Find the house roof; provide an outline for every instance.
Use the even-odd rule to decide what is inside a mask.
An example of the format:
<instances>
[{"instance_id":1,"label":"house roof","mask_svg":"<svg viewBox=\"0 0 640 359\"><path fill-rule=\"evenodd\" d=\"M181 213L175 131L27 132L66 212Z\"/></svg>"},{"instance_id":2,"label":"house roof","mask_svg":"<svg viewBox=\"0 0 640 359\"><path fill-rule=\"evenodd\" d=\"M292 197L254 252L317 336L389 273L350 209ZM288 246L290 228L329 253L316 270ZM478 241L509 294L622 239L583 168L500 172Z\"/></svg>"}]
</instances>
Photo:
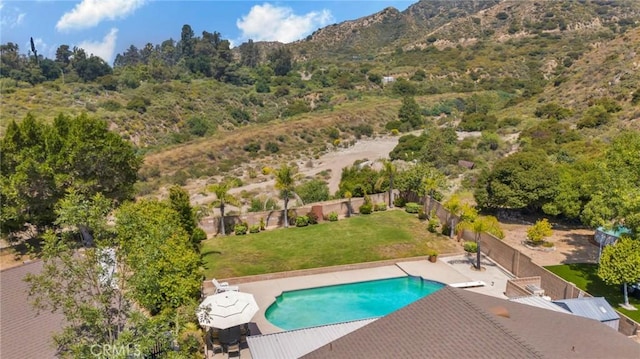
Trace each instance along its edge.
<instances>
[{"instance_id":1,"label":"house roof","mask_svg":"<svg viewBox=\"0 0 640 359\"><path fill-rule=\"evenodd\" d=\"M418 358L476 358L480 357L499 358L603 358L608 357L637 359L640 355L640 345L623 335L596 321L573 315L556 312L447 286L430 295L334 341L308 354L302 358L382 358L395 357Z\"/></svg>"},{"instance_id":2,"label":"house roof","mask_svg":"<svg viewBox=\"0 0 640 359\"><path fill-rule=\"evenodd\" d=\"M580 298L557 300L553 302L576 315L597 320L602 322L621 319L620 317L610 305L604 297L584 297Z\"/></svg>"},{"instance_id":3,"label":"house roof","mask_svg":"<svg viewBox=\"0 0 640 359\"><path fill-rule=\"evenodd\" d=\"M247 340L251 353L252 358L259 359L296 359L355 330L376 320L376 318L348 322L314 327L255 336L248 336Z\"/></svg>"},{"instance_id":4,"label":"house roof","mask_svg":"<svg viewBox=\"0 0 640 359\"><path fill-rule=\"evenodd\" d=\"M27 273L39 273L42 268L42 261L36 261L13 268L0 271L0 358L6 359L19 358L55 358L56 350L52 338L52 333L62 331L63 321L63 315L47 312L42 312L38 315L36 310L31 306L28 296L28 284L22 280Z\"/></svg>"}]
</instances>

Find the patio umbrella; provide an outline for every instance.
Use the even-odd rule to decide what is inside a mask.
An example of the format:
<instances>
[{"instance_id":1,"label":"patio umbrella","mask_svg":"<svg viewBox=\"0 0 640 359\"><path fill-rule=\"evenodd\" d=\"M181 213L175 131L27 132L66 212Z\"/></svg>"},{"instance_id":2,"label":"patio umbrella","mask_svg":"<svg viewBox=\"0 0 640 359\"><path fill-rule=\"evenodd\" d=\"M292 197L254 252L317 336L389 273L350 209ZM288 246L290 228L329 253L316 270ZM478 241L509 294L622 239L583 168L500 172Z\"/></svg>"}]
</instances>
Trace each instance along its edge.
<instances>
[{"instance_id":1,"label":"patio umbrella","mask_svg":"<svg viewBox=\"0 0 640 359\"><path fill-rule=\"evenodd\" d=\"M224 329L248 323L257 312L259 308L252 294L235 291L228 291L206 297L204 301L199 306L196 313L198 317L199 323L203 326Z\"/></svg>"}]
</instances>

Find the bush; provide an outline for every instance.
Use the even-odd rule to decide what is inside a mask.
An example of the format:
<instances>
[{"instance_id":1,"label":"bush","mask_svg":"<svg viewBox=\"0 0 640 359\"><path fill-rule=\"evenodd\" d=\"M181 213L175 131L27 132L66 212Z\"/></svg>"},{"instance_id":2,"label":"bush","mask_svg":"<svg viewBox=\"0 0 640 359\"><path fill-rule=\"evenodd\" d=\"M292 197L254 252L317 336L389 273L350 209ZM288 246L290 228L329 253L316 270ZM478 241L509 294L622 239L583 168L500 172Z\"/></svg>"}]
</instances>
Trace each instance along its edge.
<instances>
[{"instance_id":1,"label":"bush","mask_svg":"<svg viewBox=\"0 0 640 359\"><path fill-rule=\"evenodd\" d=\"M288 209L287 215L289 224L294 223L296 223L297 217L298 217L297 212L293 209Z\"/></svg>"},{"instance_id":2,"label":"bush","mask_svg":"<svg viewBox=\"0 0 640 359\"><path fill-rule=\"evenodd\" d=\"M329 221L338 221L338 213L334 211L333 211L329 213L327 217Z\"/></svg>"},{"instance_id":3,"label":"bush","mask_svg":"<svg viewBox=\"0 0 640 359\"><path fill-rule=\"evenodd\" d=\"M381 202L380 203L376 203L374 207L374 211L386 211L387 209L387 207L385 203Z\"/></svg>"},{"instance_id":4,"label":"bush","mask_svg":"<svg viewBox=\"0 0 640 359\"><path fill-rule=\"evenodd\" d=\"M234 231L236 235L245 235L247 232L248 228L246 224L242 223L243 224L236 224L234 227Z\"/></svg>"},{"instance_id":5,"label":"bush","mask_svg":"<svg viewBox=\"0 0 640 359\"><path fill-rule=\"evenodd\" d=\"M261 229L259 224L254 224L256 225L251 225L249 228L249 233L256 233L260 232L260 228Z\"/></svg>"},{"instance_id":6,"label":"bush","mask_svg":"<svg viewBox=\"0 0 640 359\"><path fill-rule=\"evenodd\" d=\"M405 211L408 213L418 214L420 209L420 205L418 203L412 202L408 202L410 203L406 203L405 207Z\"/></svg>"},{"instance_id":7,"label":"bush","mask_svg":"<svg viewBox=\"0 0 640 359\"><path fill-rule=\"evenodd\" d=\"M318 217L316 213L309 211L306 216L308 219L308 224L309 224L313 225L318 223Z\"/></svg>"},{"instance_id":8,"label":"bush","mask_svg":"<svg viewBox=\"0 0 640 359\"><path fill-rule=\"evenodd\" d=\"M443 224L441 228L441 234L448 236L449 236L451 231L451 227L447 224Z\"/></svg>"},{"instance_id":9,"label":"bush","mask_svg":"<svg viewBox=\"0 0 640 359\"><path fill-rule=\"evenodd\" d=\"M463 246L464 250L469 253L476 253L478 249L477 244L476 242L472 241L466 241Z\"/></svg>"},{"instance_id":10,"label":"bush","mask_svg":"<svg viewBox=\"0 0 640 359\"><path fill-rule=\"evenodd\" d=\"M425 212L421 206L418 210L418 219L421 220L426 220L428 217L426 213Z\"/></svg>"},{"instance_id":11,"label":"bush","mask_svg":"<svg viewBox=\"0 0 640 359\"><path fill-rule=\"evenodd\" d=\"M393 203L395 207L399 207L401 208L405 206L406 202L406 200L402 197L396 197L393 202Z\"/></svg>"},{"instance_id":12,"label":"bush","mask_svg":"<svg viewBox=\"0 0 640 359\"><path fill-rule=\"evenodd\" d=\"M373 206L370 204L366 203L361 206L360 205L359 212L361 214L371 214L373 209Z\"/></svg>"},{"instance_id":13,"label":"bush","mask_svg":"<svg viewBox=\"0 0 640 359\"><path fill-rule=\"evenodd\" d=\"M440 227L440 221L437 216L433 215L432 215L429 220L427 226L428 231L432 233L437 233L438 227Z\"/></svg>"},{"instance_id":14,"label":"bush","mask_svg":"<svg viewBox=\"0 0 640 359\"><path fill-rule=\"evenodd\" d=\"M304 216L298 216L296 219L295 224L296 222L296 227L304 227L309 225L309 219L307 216L303 215Z\"/></svg>"}]
</instances>

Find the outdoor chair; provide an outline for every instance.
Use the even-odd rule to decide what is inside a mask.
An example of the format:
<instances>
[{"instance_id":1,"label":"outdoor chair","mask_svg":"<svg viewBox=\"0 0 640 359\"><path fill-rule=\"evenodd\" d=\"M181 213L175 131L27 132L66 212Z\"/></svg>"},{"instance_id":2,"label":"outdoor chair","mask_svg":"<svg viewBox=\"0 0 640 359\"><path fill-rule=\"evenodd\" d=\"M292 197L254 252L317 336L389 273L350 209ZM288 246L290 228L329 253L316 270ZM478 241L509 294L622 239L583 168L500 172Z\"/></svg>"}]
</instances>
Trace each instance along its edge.
<instances>
[{"instance_id":1,"label":"outdoor chair","mask_svg":"<svg viewBox=\"0 0 640 359\"><path fill-rule=\"evenodd\" d=\"M240 287L236 286L230 286L228 282L218 282L215 278L210 282L212 282L216 289L215 293L219 293L229 291L238 291Z\"/></svg>"},{"instance_id":2,"label":"outdoor chair","mask_svg":"<svg viewBox=\"0 0 640 359\"><path fill-rule=\"evenodd\" d=\"M228 348L227 355L228 353L228 358L240 358L240 344L238 341L237 343L229 345Z\"/></svg>"},{"instance_id":3,"label":"outdoor chair","mask_svg":"<svg viewBox=\"0 0 640 359\"><path fill-rule=\"evenodd\" d=\"M223 347L219 339L218 335L218 331L210 328L210 329L206 331L205 337L206 353L206 358L209 359L213 358L217 353L223 353Z\"/></svg>"}]
</instances>

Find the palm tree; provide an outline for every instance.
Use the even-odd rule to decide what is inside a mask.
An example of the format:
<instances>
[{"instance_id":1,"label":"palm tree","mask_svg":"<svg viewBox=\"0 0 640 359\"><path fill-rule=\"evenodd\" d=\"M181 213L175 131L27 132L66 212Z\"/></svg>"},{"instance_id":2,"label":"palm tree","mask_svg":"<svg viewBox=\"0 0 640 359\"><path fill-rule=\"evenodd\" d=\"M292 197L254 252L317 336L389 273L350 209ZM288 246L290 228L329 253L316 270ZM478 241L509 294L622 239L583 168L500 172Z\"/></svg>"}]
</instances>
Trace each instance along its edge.
<instances>
[{"instance_id":1,"label":"palm tree","mask_svg":"<svg viewBox=\"0 0 640 359\"><path fill-rule=\"evenodd\" d=\"M280 195L284 202L284 225L287 229L289 225L288 220L288 203L290 198L294 195L295 183L296 182L295 169L291 167L284 163L279 169L275 171L275 185L276 189L280 190Z\"/></svg>"},{"instance_id":2,"label":"palm tree","mask_svg":"<svg viewBox=\"0 0 640 359\"><path fill-rule=\"evenodd\" d=\"M491 216L483 216L481 217L477 215L477 210L472 207L463 205L461 220L457 227L458 230L462 230L466 229L472 231L474 234L474 238L477 245L476 260L475 266L477 270L481 270L481 241L480 241L482 233L487 232L494 234L499 234L503 231L499 228L499 223L495 217Z\"/></svg>"},{"instance_id":3,"label":"palm tree","mask_svg":"<svg viewBox=\"0 0 640 359\"><path fill-rule=\"evenodd\" d=\"M434 197L438 190L447 188L447 184L446 177L439 171L433 167L427 167L423 175L422 180L422 185L426 195L429 196L429 206L428 213L431 213Z\"/></svg>"},{"instance_id":4,"label":"palm tree","mask_svg":"<svg viewBox=\"0 0 640 359\"><path fill-rule=\"evenodd\" d=\"M348 199L347 212L347 217L350 217L351 215L351 205L352 193L349 191L345 191L344 196L344 197Z\"/></svg>"},{"instance_id":5,"label":"palm tree","mask_svg":"<svg viewBox=\"0 0 640 359\"><path fill-rule=\"evenodd\" d=\"M225 216L225 208L226 204L237 206L239 205L239 201L236 197L229 193L231 186L228 182L221 183L212 185L208 190L216 195L216 200L212 203L212 207L219 208L221 213L220 220L220 227L222 235L226 235L224 218Z\"/></svg>"},{"instance_id":6,"label":"palm tree","mask_svg":"<svg viewBox=\"0 0 640 359\"><path fill-rule=\"evenodd\" d=\"M450 228L450 238L454 237L455 230L454 219L460 216L463 207L458 194L454 194L443 204L444 208L448 210L448 217L447 221Z\"/></svg>"},{"instance_id":7,"label":"palm tree","mask_svg":"<svg viewBox=\"0 0 640 359\"><path fill-rule=\"evenodd\" d=\"M398 170L396 166L390 160L386 159L381 160L383 167L381 173L382 175L378 181L379 182L387 178L389 179L388 201L389 203L388 205L391 209L393 206L393 196L394 180L397 174L398 174ZM382 184L377 182L376 187L378 187Z\"/></svg>"}]
</instances>

